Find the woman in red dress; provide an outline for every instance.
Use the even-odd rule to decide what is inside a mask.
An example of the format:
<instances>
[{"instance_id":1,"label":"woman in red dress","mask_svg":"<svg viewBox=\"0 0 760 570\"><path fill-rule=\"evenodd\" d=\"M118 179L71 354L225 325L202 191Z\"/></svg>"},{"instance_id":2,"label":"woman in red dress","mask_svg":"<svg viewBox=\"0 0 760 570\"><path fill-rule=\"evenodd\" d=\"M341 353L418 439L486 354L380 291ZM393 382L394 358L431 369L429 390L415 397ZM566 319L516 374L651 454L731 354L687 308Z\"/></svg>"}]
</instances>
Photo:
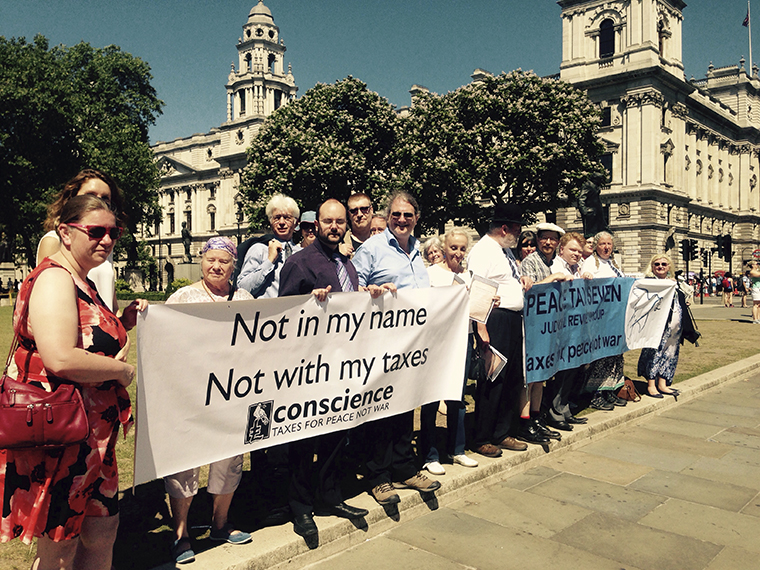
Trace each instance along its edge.
<instances>
[{"instance_id":1,"label":"woman in red dress","mask_svg":"<svg viewBox=\"0 0 760 570\"><path fill-rule=\"evenodd\" d=\"M114 214L103 200L90 194L70 198L62 210L58 229L62 248L32 271L21 287L14 316L14 330L18 331L20 346L14 355L19 379L53 391L61 381L75 382L81 390L90 425L90 437L81 444L61 448L0 451L0 495L3 501L0 523L0 542L18 538L27 543L38 537L34 568L111 569L112 549L118 526L118 474L114 451L120 425L126 430L131 423L131 407L126 388L133 380L135 368L127 363L128 337L122 323L103 303L93 285L86 277L89 270L105 261L121 233Z\"/></svg>"}]
</instances>

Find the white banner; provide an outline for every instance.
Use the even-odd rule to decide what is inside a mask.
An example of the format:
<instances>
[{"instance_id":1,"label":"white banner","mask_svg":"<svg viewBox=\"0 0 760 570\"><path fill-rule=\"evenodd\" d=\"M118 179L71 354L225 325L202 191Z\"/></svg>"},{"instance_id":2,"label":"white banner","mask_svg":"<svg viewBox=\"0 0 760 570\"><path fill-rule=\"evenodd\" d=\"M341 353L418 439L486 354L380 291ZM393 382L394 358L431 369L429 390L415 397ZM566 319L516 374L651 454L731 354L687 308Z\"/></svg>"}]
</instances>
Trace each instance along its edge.
<instances>
[{"instance_id":1,"label":"white banner","mask_svg":"<svg viewBox=\"0 0 760 570\"><path fill-rule=\"evenodd\" d=\"M366 292L332 294L324 304L309 296L248 301L150 306L138 319L137 339L138 361L137 434L135 461L135 484L250 451L347 428L404 412L431 401L461 399L465 366L468 325L468 299L465 287L451 286L388 293L373 301Z\"/></svg>"},{"instance_id":2,"label":"white banner","mask_svg":"<svg viewBox=\"0 0 760 570\"><path fill-rule=\"evenodd\" d=\"M636 280L630 292L627 303L625 318L625 343L628 350L643 348L658 348L661 342L663 334L672 306L676 288L676 282L665 279L646 278Z\"/></svg>"}]
</instances>

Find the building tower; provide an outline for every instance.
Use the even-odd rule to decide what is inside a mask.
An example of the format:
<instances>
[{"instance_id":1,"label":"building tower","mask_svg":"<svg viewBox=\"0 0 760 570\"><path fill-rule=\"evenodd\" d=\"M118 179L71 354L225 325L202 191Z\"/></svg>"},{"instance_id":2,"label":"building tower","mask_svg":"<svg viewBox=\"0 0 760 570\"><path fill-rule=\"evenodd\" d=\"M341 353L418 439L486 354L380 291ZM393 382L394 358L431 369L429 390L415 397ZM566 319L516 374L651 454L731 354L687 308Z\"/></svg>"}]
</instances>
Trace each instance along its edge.
<instances>
[{"instance_id":1,"label":"building tower","mask_svg":"<svg viewBox=\"0 0 760 570\"><path fill-rule=\"evenodd\" d=\"M607 150L602 159L609 173L608 185L601 194L619 250L624 253L624 268L628 273L641 271L653 254L668 251L680 269L685 265L677 253L680 239L697 239L700 248L713 249L716 235L734 235L734 270L741 266L758 242L760 196L757 188L759 125L751 111L760 86L755 69L750 77L742 64L716 69L710 66L706 80L685 80L682 54L683 0L558 0L562 12L562 59L559 78L587 91L590 99L600 106L602 113L601 141ZM574 208L558 212L558 223L574 230L581 227L580 216ZM714 257L703 269L728 269L729 264ZM699 272L701 262L692 260L689 270Z\"/></svg>"},{"instance_id":2,"label":"building tower","mask_svg":"<svg viewBox=\"0 0 760 570\"><path fill-rule=\"evenodd\" d=\"M184 250L181 241L181 224L185 221L193 237L191 252L196 256L205 240L216 235L226 235L238 242L245 237L246 227L242 212L242 200L238 190L241 172L246 164L246 151L265 119L277 109L296 98L297 89L290 65L285 70L284 59L286 48L269 8L258 0L243 27L243 35L237 42L238 64L233 63L226 86L226 122L204 134L196 134L169 142L158 142L152 148L162 175L158 199L163 210L163 220L154 228L145 228L144 235L160 265L160 279L153 279L149 286L160 288L181 275Z\"/></svg>"}]
</instances>

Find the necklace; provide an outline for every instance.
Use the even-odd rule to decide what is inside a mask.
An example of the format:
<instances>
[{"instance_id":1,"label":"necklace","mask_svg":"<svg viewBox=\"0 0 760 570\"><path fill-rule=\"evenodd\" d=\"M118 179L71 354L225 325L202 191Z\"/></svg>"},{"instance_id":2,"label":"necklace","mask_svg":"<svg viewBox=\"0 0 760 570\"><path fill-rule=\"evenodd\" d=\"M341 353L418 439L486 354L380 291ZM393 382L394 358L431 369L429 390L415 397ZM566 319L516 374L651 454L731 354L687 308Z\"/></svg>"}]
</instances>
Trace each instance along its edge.
<instances>
[{"instance_id":1,"label":"necklace","mask_svg":"<svg viewBox=\"0 0 760 570\"><path fill-rule=\"evenodd\" d=\"M213 302L217 302L219 300L218 297L220 296L215 296L210 290L207 286L204 280L201 280L201 285L202 283L203 288L207 294L212 300Z\"/></svg>"}]
</instances>

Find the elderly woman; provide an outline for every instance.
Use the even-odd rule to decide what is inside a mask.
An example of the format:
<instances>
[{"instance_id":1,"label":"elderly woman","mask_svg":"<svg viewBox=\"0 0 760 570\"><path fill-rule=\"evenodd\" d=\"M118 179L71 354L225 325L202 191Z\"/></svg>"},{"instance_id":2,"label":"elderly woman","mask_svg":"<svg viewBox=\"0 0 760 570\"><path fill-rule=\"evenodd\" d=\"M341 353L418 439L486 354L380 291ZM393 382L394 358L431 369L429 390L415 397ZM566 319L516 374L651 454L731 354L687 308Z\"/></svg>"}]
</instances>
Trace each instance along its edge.
<instances>
[{"instance_id":1,"label":"elderly woman","mask_svg":"<svg viewBox=\"0 0 760 570\"><path fill-rule=\"evenodd\" d=\"M201 252L201 265L202 279L194 284L180 288L167 299L166 304L209 302L222 302L253 299L252 295L246 290L233 287L230 281L235 265L237 252L233 243L226 237L214 237L205 242ZM210 540L244 545L252 540L251 534L237 530L228 522L228 512L234 493L240 482L242 475L243 456L239 455L228 459L215 462L210 465L207 491L213 498ZM198 491L199 468L194 468L164 478L166 490L169 497L176 539L172 546L172 556L175 562L181 564L193 561L195 557L187 525L188 514L193 498Z\"/></svg>"},{"instance_id":2,"label":"elderly woman","mask_svg":"<svg viewBox=\"0 0 760 570\"><path fill-rule=\"evenodd\" d=\"M443 261L427 268L431 286L448 286L454 284L456 275L469 288L472 278L469 272L464 269L463 262L470 244L470 237L464 229L455 227L447 232L444 239ZM452 462L468 467L478 467L478 462L465 454L465 428L464 423L466 412L465 403L461 400L446 401L447 419L447 453ZM441 464L438 450L435 445L436 414L439 406L437 402L423 405L421 415L420 454L425 454L423 468L435 475L445 475L445 469ZM468 363L474 336L471 332L468 338ZM463 382L463 390L467 380L466 373Z\"/></svg>"},{"instance_id":3,"label":"elderly woman","mask_svg":"<svg viewBox=\"0 0 760 570\"><path fill-rule=\"evenodd\" d=\"M126 430L131 424L131 406L126 388L134 378L135 368L126 363L128 337L123 325L101 300L87 274L108 259L122 231L109 204L96 196L84 195L70 198L60 210L57 228L61 246L31 272L21 287L14 314L14 329L19 339L19 346L14 355L19 380L51 391L64 382L74 383L81 392L90 425L90 435L84 442L61 448L37 448L0 451L0 495L3 500L0 543L17 538L28 544L37 536L37 552L33 568L62 568L110 569L118 524L118 472L115 457L115 447L120 425Z\"/></svg>"},{"instance_id":4,"label":"elderly woman","mask_svg":"<svg viewBox=\"0 0 760 570\"><path fill-rule=\"evenodd\" d=\"M438 236L434 236L423 242L420 249L424 260L427 264L429 266L435 265L443 261L444 257L443 252L443 244Z\"/></svg>"},{"instance_id":5,"label":"elderly woman","mask_svg":"<svg viewBox=\"0 0 760 570\"><path fill-rule=\"evenodd\" d=\"M39 242L36 255L37 266L46 258L57 252L61 247L61 240L56 230L62 209L70 198L80 195L92 195L100 198L108 204L118 218L122 216L123 200L122 192L113 178L100 170L92 169L84 169L66 183L48 209L44 227L48 231ZM114 313L118 313L118 304L115 292L115 277L113 255L113 251L104 262L91 270L87 277L94 283L97 291L103 301ZM137 312L145 309L148 304L147 300L138 299L128 305L121 316L122 324L129 330L135 326Z\"/></svg>"},{"instance_id":6,"label":"elderly woman","mask_svg":"<svg viewBox=\"0 0 760 570\"><path fill-rule=\"evenodd\" d=\"M513 250L515 258L518 264L530 254L536 251L537 247L537 236L535 232L529 230L525 230L519 236L517 242L517 247Z\"/></svg>"},{"instance_id":7,"label":"elderly woman","mask_svg":"<svg viewBox=\"0 0 760 570\"><path fill-rule=\"evenodd\" d=\"M684 338L690 338L695 328L687 306L685 296L680 287L676 287L673 301L660 345L657 349L647 348L642 350L638 363L638 375L646 378L648 383L647 394L654 398L663 398L663 394L677 397L679 391L671 387L678 361L680 348ZM665 254L656 254L651 258L645 277L674 280L672 260Z\"/></svg>"},{"instance_id":8,"label":"elderly woman","mask_svg":"<svg viewBox=\"0 0 760 570\"><path fill-rule=\"evenodd\" d=\"M617 406L624 406L628 403L616 395L624 383L624 355L617 355L598 360L590 364L585 375L584 391L594 394L590 403L591 408L608 411ZM613 251L614 247L613 236L609 233L604 231L599 233L594 237L595 247L593 254L585 259L581 267L581 273L590 273L594 279L625 277L615 260Z\"/></svg>"}]
</instances>

